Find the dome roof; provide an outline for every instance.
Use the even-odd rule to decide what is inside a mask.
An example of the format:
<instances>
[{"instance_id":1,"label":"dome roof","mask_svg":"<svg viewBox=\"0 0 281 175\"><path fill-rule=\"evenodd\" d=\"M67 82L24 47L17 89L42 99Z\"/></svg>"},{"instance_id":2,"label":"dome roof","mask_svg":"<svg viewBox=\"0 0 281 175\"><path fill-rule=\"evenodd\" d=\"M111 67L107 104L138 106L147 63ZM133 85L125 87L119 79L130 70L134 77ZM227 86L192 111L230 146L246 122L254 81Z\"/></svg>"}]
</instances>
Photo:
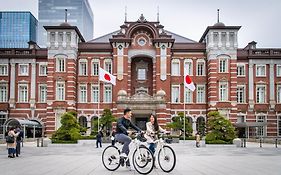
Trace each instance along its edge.
<instances>
[{"instance_id":1,"label":"dome roof","mask_svg":"<svg viewBox=\"0 0 281 175\"><path fill-rule=\"evenodd\" d=\"M165 91L161 89L162 90L157 91L156 95L157 94L159 96L165 96L166 95Z\"/></svg>"},{"instance_id":2,"label":"dome roof","mask_svg":"<svg viewBox=\"0 0 281 175\"><path fill-rule=\"evenodd\" d=\"M127 96L127 92L124 90L120 90L119 89L118 96Z\"/></svg>"},{"instance_id":3,"label":"dome roof","mask_svg":"<svg viewBox=\"0 0 281 175\"><path fill-rule=\"evenodd\" d=\"M59 25L60 26L71 26L69 23L65 22L64 22Z\"/></svg>"},{"instance_id":4,"label":"dome roof","mask_svg":"<svg viewBox=\"0 0 281 175\"><path fill-rule=\"evenodd\" d=\"M221 27L225 27L225 24L221 22L218 22L216 23L212 26Z\"/></svg>"}]
</instances>

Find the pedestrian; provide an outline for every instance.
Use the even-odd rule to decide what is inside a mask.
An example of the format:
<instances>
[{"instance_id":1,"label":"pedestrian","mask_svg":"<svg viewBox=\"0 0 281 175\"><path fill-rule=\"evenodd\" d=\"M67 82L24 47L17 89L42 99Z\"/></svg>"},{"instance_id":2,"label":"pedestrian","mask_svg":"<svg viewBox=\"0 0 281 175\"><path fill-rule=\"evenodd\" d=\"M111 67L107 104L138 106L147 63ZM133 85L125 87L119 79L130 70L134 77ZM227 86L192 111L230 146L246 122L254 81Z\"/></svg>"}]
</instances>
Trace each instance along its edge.
<instances>
[{"instance_id":1,"label":"pedestrian","mask_svg":"<svg viewBox=\"0 0 281 175\"><path fill-rule=\"evenodd\" d=\"M21 129L19 128L21 127L17 127L16 132L16 133L20 133L19 134L16 138L16 156L17 158L20 154L21 150L21 143L23 140L23 133Z\"/></svg>"},{"instance_id":2,"label":"pedestrian","mask_svg":"<svg viewBox=\"0 0 281 175\"><path fill-rule=\"evenodd\" d=\"M197 132L195 136L196 142L196 147L199 148L200 146L200 134L198 133Z\"/></svg>"},{"instance_id":3,"label":"pedestrian","mask_svg":"<svg viewBox=\"0 0 281 175\"><path fill-rule=\"evenodd\" d=\"M111 134L111 140L113 147L115 144L115 131L113 130Z\"/></svg>"},{"instance_id":4,"label":"pedestrian","mask_svg":"<svg viewBox=\"0 0 281 175\"><path fill-rule=\"evenodd\" d=\"M102 146L102 139L103 135L102 131L99 131L96 137L97 141L96 142L96 147L97 149L100 145L101 148ZM98 145L99 145L99 146L98 146Z\"/></svg>"},{"instance_id":5,"label":"pedestrian","mask_svg":"<svg viewBox=\"0 0 281 175\"><path fill-rule=\"evenodd\" d=\"M15 158L16 148L16 137L20 134L18 133L16 134L14 130L15 130L14 127L11 127L9 130L8 134L6 138L7 145L8 151L8 157L11 158Z\"/></svg>"}]
</instances>

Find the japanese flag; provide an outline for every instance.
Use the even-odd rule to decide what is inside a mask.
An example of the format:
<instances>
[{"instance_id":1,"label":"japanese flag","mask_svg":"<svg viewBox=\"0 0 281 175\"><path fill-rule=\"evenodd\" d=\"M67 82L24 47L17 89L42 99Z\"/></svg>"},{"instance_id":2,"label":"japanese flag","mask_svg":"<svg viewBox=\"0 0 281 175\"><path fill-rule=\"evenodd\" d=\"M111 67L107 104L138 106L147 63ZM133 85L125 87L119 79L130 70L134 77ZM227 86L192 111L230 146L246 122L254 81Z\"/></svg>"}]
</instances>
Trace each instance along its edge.
<instances>
[{"instance_id":1,"label":"japanese flag","mask_svg":"<svg viewBox=\"0 0 281 175\"><path fill-rule=\"evenodd\" d=\"M188 72L189 71L185 70L184 81L184 85L189 89L192 91L196 90L195 89L195 86L191 78L188 74Z\"/></svg>"},{"instance_id":2,"label":"japanese flag","mask_svg":"<svg viewBox=\"0 0 281 175\"><path fill-rule=\"evenodd\" d=\"M116 85L116 77L111 74L105 70L99 67L99 80L105 82L110 83L114 85Z\"/></svg>"}]
</instances>

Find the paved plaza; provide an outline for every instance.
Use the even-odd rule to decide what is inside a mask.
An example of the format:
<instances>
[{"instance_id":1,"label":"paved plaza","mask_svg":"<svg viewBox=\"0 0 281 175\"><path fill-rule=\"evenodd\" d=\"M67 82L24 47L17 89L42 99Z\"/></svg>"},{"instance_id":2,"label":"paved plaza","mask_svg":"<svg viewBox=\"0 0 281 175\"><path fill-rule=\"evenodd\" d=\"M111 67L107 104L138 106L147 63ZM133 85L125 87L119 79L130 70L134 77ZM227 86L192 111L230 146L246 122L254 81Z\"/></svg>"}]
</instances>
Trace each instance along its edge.
<instances>
[{"instance_id":1,"label":"paved plaza","mask_svg":"<svg viewBox=\"0 0 281 175\"><path fill-rule=\"evenodd\" d=\"M168 174L180 175L238 175L236 174L245 175L281 175L281 145L277 148L272 144L263 144L263 148L260 148L258 143L247 143L247 148L237 148L234 146L213 145L199 148L194 147L194 141L186 141L185 143L171 144L175 151L177 156L177 162L175 170ZM64 174L71 175L120 175L139 174L135 171L131 170L131 171L124 167L120 167L116 172L110 172L104 168L101 161L101 156L103 149L109 144L104 144L102 148L97 149L94 145L86 145L82 146L76 145L52 146L46 147L36 147L36 143L32 142L24 143L20 157L12 159L7 158L7 152L5 143L0 145L0 175L36 175L40 174L49 175L60 175ZM153 170L151 174L167 174L163 172L158 168Z\"/></svg>"}]
</instances>

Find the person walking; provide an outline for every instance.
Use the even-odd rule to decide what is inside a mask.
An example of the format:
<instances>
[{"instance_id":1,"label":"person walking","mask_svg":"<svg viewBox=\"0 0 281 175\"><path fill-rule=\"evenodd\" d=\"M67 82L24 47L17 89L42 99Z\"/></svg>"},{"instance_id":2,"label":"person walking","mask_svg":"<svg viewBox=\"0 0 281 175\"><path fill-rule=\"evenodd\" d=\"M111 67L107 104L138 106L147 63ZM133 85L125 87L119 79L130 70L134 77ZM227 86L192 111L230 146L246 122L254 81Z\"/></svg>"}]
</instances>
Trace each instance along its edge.
<instances>
[{"instance_id":1,"label":"person walking","mask_svg":"<svg viewBox=\"0 0 281 175\"><path fill-rule=\"evenodd\" d=\"M200 134L198 133L197 132L195 136L196 142L196 147L199 148L200 146Z\"/></svg>"},{"instance_id":2,"label":"person walking","mask_svg":"<svg viewBox=\"0 0 281 175\"><path fill-rule=\"evenodd\" d=\"M20 134L18 133L16 134L14 130L15 130L14 127L11 127L9 130L6 141L7 141L8 155L9 158L15 158L16 148L16 137Z\"/></svg>"},{"instance_id":3,"label":"person walking","mask_svg":"<svg viewBox=\"0 0 281 175\"><path fill-rule=\"evenodd\" d=\"M97 141L96 141L96 148L99 148L99 146L100 146L100 149L102 147L102 137L103 137L103 134L101 130L98 133L96 137ZM100 145L98 146L98 145Z\"/></svg>"},{"instance_id":4,"label":"person walking","mask_svg":"<svg viewBox=\"0 0 281 175\"><path fill-rule=\"evenodd\" d=\"M16 138L16 156L17 158L20 154L21 152L21 143L23 140L22 141L23 137L23 133L21 129L19 128L21 127L17 127L16 132L16 134L20 133L19 134Z\"/></svg>"}]
</instances>

